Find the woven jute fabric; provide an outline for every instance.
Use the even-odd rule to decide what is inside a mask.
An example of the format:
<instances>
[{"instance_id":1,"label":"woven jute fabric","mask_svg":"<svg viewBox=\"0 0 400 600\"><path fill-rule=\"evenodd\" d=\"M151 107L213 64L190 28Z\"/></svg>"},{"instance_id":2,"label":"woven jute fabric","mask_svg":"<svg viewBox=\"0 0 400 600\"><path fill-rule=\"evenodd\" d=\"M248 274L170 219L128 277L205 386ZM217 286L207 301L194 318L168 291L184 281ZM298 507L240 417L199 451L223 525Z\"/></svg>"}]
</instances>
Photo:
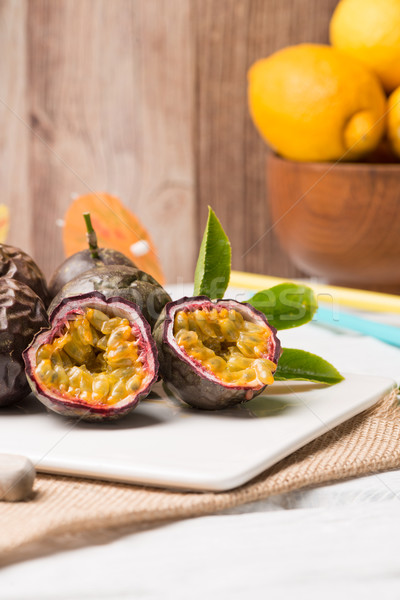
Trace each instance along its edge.
<instances>
[{"instance_id":1,"label":"woven jute fabric","mask_svg":"<svg viewBox=\"0 0 400 600\"><path fill-rule=\"evenodd\" d=\"M294 490L348 478L361 476L400 467L400 411L394 392L382 400L374 407L328 432L281 461L247 484L228 492L210 493L194 493L176 492L152 488L56 476L38 475L33 496L29 501L18 503L0 503L0 562L12 553L34 543L64 535L144 523L150 524L215 513L232 507Z\"/></svg>"}]
</instances>

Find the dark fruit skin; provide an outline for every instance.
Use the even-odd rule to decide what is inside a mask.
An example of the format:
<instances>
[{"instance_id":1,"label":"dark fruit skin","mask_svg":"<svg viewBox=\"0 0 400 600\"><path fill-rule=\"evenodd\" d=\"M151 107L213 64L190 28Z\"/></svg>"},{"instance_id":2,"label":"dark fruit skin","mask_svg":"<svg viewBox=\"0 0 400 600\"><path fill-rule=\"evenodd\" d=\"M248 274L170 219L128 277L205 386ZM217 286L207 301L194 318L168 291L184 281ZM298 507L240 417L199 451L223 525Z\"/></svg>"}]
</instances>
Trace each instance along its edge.
<instances>
[{"instance_id":1,"label":"dark fruit skin","mask_svg":"<svg viewBox=\"0 0 400 600\"><path fill-rule=\"evenodd\" d=\"M0 408L12 404L24 398L30 391L25 373L22 353L32 340L35 334L42 328L48 326L47 313L41 300L33 290L22 282L2 277L0 281Z\"/></svg>"},{"instance_id":2,"label":"dark fruit skin","mask_svg":"<svg viewBox=\"0 0 400 600\"><path fill-rule=\"evenodd\" d=\"M150 326L144 318L138 306L119 297L106 298L103 294L96 292L63 299L53 312L51 316L50 327L39 331L23 354L27 379L35 396L49 409L63 416L78 418L82 420L95 422L107 420L114 420L124 416L133 410L142 398L146 397L157 379L158 371L158 364L157 351L151 333ZM149 362L148 367L150 376L145 388L135 395L131 395L128 402L124 399L113 405L90 405L77 399L69 399L54 395L48 390L42 388L34 373L37 351L40 346L51 341L59 328L68 315L75 314L84 307L92 307L107 312L107 307L112 308L116 316L126 317L131 323L135 323L139 328L147 349Z\"/></svg>"},{"instance_id":3,"label":"dark fruit skin","mask_svg":"<svg viewBox=\"0 0 400 600\"><path fill-rule=\"evenodd\" d=\"M263 392L266 386L255 389L248 387L236 387L212 381L197 372L194 367L179 356L171 343L170 331L173 326L174 311L182 308L194 302L212 302L205 295L191 298L183 298L177 301L169 303L165 306L153 330L153 336L157 345L160 367L160 373L165 382L177 398L196 408L208 410L217 410L227 408L249 400ZM243 313L260 319L267 324L272 333L273 346L270 357L273 362L277 363L281 352L281 347L274 328L269 325L264 315L246 303L241 303L233 300L214 301L212 304L223 303Z\"/></svg>"},{"instance_id":4,"label":"dark fruit skin","mask_svg":"<svg viewBox=\"0 0 400 600\"><path fill-rule=\"evenodd\" d=\"M136 266L127 256L116 250L108 248L99 248L97 251L99 258L93 258L91 250L87 249L76 253L65 260L54 273L49 284L49 293L51 298L55 297L64 285L76 277L89 270L107 265L120 265L137 268Z\"/></svg>"},{"instance_id":5,"label":"dark fruit skin","mask_svg":"<svg viewBox=\"0 0 400 600\"><path fill-rule=\"evenodd\" d=\"M41 270L29 255L18 248L4 244L0 244L0 276L14 279L28 285L41 299L46 306L48 306L49 300L49 294L45 278Z\"/></svg>"},{"instance_id":6,"label":"dark fruit skin","mask_svg":"<svg viewBox=\"0 0 400 600\"><path fill-rule=\"evenodd\" d=\"M110 265L93 269L82 274L65 285L53 300L49 308L49 313L52 317L52 312L55 308L64 298L97 291L101 292L107 298L118 296L138 305L147 321L153 327L163 308L171 299L162 286L150 275L136 268L116 265Z\"/></svg>"}]
</instances>

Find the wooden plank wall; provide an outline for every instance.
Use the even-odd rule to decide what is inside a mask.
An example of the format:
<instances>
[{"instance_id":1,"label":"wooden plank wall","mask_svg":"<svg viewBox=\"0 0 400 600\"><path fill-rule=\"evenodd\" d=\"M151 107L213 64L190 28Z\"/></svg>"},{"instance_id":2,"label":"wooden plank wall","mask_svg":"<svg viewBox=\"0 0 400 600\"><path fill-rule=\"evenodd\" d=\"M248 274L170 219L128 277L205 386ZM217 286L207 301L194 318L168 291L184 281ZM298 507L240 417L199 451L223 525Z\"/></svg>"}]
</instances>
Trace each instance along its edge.
<instances>
[{"instance_id":1,"label":"wooden plank wall","mask_svg":"<svg viewBox=\"0 0 400 600\"><path fill-rule=\"evenodd\" d=\"M207 204L211 202L227 229L229 237L234 240L233 251L233 266L238 269L274 275L291 276L299 273L280 249L272 230L265 191L265 161L266 147L252 124L247 109L246 71L254 61L290 44L305 42L326 42L328 38L328 23L337 0L195 0L196 52L196 77L198 84L196 95L197 130L195 135L198 182L197 208L200 220L204 220Z\"/></svg>"},{"instance_id":2,"label":"wooden plank wall","mask_svg":"<svg viewBox=\"0 0 400 600\"><path fill-rule=\"evenodd\" d=\"M248 118L246 102L246 70L254 60L286 45L303 41L326 41L329 17L337 0L158 0L0 0L0 165L1 201L11 206L12 220L9 242L31 253L48 276L63 258L60 230L56 223L63 215L73 194L102 189L117 194L137 214L154 237L168 281L190 280L208 203L215 208L233 242L233 267L272 274L293 275L297 272L280 251L272 232L266 203L264 173L265 147Z\"/></svg>"}]
</instances>

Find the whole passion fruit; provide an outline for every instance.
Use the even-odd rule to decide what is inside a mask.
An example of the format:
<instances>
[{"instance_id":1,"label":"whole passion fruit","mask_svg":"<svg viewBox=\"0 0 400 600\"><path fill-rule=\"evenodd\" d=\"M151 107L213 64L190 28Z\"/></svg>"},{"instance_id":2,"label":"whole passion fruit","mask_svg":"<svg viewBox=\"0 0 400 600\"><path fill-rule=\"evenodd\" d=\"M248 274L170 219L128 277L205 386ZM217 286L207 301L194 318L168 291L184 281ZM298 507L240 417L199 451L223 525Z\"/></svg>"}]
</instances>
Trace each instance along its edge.
<instances>
[{"instance_id":1,"label":"whole passion fruit","mask_svg":"<svg viewBox=\"0 0 400 600\"><path fill-rule=\"evenodd\" d=\"M29 255L18 248L4 244L0 244L0 276L14 279L28 285L41 299L46 307L49 302L49 295L45 278L42 272L38 266Z\"/></svg>"},{"instance_id":2,"label":"whole passion fruit","mask_svg":"<svg viewBox=\"0 0 400 600\"><path fill-rule=\"evenodd\" d=\"M49 293L51 298L54 298L64 285L76 277L89 270L107 265L122 265L132 267L137 267L129 258L122 253L111 248L99 248L97 242L97 237L91 223L89 214L85 212L84 216L87 228L88 248L84 250L77 252L69 257L57 268L52 277L49 284Z\"/></svg>"},{"instance_id":3,"label":"whole passion fruit","mask_svg":"<svg viewBox=\"0 0 400 600\"><path fill-rule=\"evenodd\" d=\"M40 328L48 326L47 313L41 300L33 290L22 282L13 279L2 277L0 281L0 407L12 404L24 398L30 391L25 374L24 365L22 354Z\"/></svg>"},{"instance_id":4,"label":"whole passion fruit","mask_svg":"<svg viewBox=\"0 0 400 600\"><path fill-rule=\"evenodd\" d=\"M127 257L123 254L113 249L98 248L98 258L93 258L91 254L90 250L83 250L74 254L63 262L55 272L52 277L49 284L49 289L50 297L54 298L64 285L76 277L89 270L109 265L122 265L135 268L135 264Z\"/></svg>"},{"instance_id":5,"label":"whole passion fruit","mask_svg":"<svg viewBox=\"0 0 400 600\"><path fill-rule=\"evenodd\" d=\"M167 384L178 398L196 408L215 410L225 408L251 399L262 392L266 386L272 383L280 354L280 343L276 335L276 330L269 324L264 315L248 304L230 300L212 301L204 296L184 298L166 305L154 329L154 335L159 353L160 373Z\"/></svg>"},{"instance_id":6,"label":"whole passion fruit","mask_svg":"<svg viewBox=\"0 0 400 600\"><path fill-rule=\"evenodd\" d=\"M149 326L138 307L122 298L116 297L107 299L97 291L84 295L64 299L52 314L49 328L39 332L23 354L27 377L33 392L44 405L60 415L78 417L87 421L113 419L129 413L143 397L147 396L157 377L158 369L157 353Z\"/></svg>"},{"instance_id":7,"label":"whole passion fruit","mask_svg":"<svg viewBox=\"0 0 400 600\"><path fill-rule=\"evenodd\" d=\"M150 275L136 268L117 265L110 265L90 270L77 277L63 287L51 303L49 310L49 315L64 298L97 291L101 292L107 298L118 296L138 305L149 323L153 327L163 308L171 299L162 286Z\"/></svg>"}]
</instances>

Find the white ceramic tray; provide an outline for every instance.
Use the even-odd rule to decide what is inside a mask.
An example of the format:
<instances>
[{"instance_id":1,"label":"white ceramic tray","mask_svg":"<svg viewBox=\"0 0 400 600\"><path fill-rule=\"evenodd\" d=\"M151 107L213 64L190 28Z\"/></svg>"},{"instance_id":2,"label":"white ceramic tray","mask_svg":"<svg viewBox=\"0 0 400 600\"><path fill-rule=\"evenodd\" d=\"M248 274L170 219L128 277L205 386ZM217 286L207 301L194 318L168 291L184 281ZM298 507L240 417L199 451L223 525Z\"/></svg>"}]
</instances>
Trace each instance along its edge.
<instances>
[{"instance_id":1,"label":"white ceramic tray","mask_svg":"<svg viewBox=\"0 0 400 600\"><path fill-rule=\"evenodd\" d=\"M39 471L189 490L226 490L243 484L295 450L337 425L371 406L393 387L391 379L361 375L347 375L344 381L332 387L328 387L300 382L276 383L263 395L239 407L219 412L205 412L186 407L166 396L159 385L156 390L160 396L143 401L136 410L119 422L94 424L65 419L53 413L48 413L40 403L31 397L19 406L2 410L0 414L0 452L22 454L30 457Z\"/></svg>"}]
</instances>

